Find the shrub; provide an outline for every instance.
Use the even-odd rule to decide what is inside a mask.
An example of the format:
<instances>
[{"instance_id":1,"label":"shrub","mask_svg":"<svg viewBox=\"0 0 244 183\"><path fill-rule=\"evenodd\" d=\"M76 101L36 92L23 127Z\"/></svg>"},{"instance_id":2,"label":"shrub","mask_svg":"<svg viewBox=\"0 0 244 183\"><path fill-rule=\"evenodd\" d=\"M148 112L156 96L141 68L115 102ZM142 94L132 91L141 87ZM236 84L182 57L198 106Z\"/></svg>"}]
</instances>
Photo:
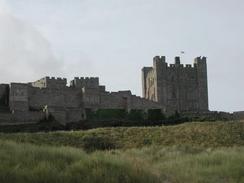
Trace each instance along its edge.
<instances>
[{"instance_id":1,"label":"shrub","mask_svg":"<svg viewBox=\"0 0 244 183\"><path fill-rule=\"evenodd\" d=\"M186 116L182 116L178 111L175 111L175 113L168 117L164 122L165 125L169 125L180 124L182 123L191 121L191 120L190 118Z\"/></svg>"},{"instance_id":2,"label":"shrub","mask_svg":"<svg viewBox=\"0 0 244 183\"><path fill-rule=\"evenodd\" d=\"M105 120L120 119L125 119L125 118L127 114L126 110L122 109L100 109L96 111L95 115L95 119Z\"/></svg>"},{"instance_id":3,"label":"shrub","mask_svg":"<svg viewBox=\"0 0 244 183\"><path fill-rule=\"evenodd\" d=\"M127 120L138 121L142 121L144 118L144 112L141 110L131 110L128 114L127 118L129 119Z\"/></svg>"},{"instance_id":4,"label":"shrub","mask_svg":"<svg viewBox=\"0 0 244 183\"><path fill-rule=\"evenodd\" d=\"M161 112L161 109L151 109L149 110L148 111L148 121L156 122L164 120L165 118L164 114Z\"/></svg>"},{"instance_id":5,"label":"shrub","mask_svg":"<svg viewBox=\"0 0 244 183\"><path fill-rule=\"evenodd\" d=\"M91 120L96 118L96 112L94 112L94 111L90 109L86 109L85 112L86 110L86 116L88 120Z\"/></svg>"},{"instance_id":6,"label":"shrub","mask_svg":"<svg viewBox=\"0 0 244 183\"><path fill-rule=\"evenodd\" d=\"M36 124L36 131L51 131L64 130L65 128L65 126L63 125L55 119L55 117L51 114L50 113L47 119L46 118L39 121L40 122Z\"/></svg>"},{"instance_id":7,"label":"shrub","mask_svg":"<svg viewBox=\"0 0 244 183\"><path fill-rule=\"evenodd\" d=\"M115 149L116 147L115 145L110 138L106 137L98 136L92 136L89 134L85 136L84 136L82 140L84 150L88 151L86 152L91 152L99 150L108 150Z\"/></svg>"}]
</instances>

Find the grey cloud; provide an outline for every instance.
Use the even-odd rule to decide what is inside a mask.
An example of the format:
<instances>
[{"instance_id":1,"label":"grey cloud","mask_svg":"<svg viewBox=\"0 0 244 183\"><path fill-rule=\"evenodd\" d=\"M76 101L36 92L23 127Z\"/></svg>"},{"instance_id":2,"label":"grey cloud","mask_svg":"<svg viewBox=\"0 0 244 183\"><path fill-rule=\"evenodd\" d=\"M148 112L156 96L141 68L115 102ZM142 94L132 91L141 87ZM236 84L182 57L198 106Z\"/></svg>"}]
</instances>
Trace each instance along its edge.
<instances>
[{"instance_id":1,"label":"grey cloud","mask_svg":"<svg viewBox=\"0 0 244 183\"><path fill-rule=\"evenodd\" d=\"M63 64L55 58L49 43L35 28L28 24L7 13L1 13L0 16L0 73L3 73L0 78L1 82L20 81L30 81L38 78L44 75L55 74L59 75L63 75Z\"/></svg>"}]
</instances>

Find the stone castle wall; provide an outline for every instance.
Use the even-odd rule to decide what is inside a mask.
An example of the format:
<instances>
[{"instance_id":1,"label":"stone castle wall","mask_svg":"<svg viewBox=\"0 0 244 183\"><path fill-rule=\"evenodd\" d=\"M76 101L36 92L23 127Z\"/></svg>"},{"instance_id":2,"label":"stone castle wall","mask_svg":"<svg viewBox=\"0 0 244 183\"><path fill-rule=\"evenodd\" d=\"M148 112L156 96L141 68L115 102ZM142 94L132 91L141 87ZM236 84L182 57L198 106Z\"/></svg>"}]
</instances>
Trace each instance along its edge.
<instances>
[{"instance_id":1,"label":"stone castle wall","mask_svg":"<svg viewBox=\"0 0 244 183\"><path fill-rule=\"evenodd\" d=\"M9 100L9 104L11 111L15 112L16 111L28 111L29 109L28 91L28 86L27 84L17 83L11 83L10 85Z\"/></svg>"},{"instance_id":2,"label":"stone castle wall","mask_svg":"<svg viewBox=\"0 0 244 183\"><path fill-rule=\"evenodd\" d=\"M51 77L46 77L42 78L34 82L30 83L31 86L41 88L55 88L60 89L65 88L67 83L67 79L65 78L61 78L57 77L59 78Z\"/></svg>"},{"instance_id":3,"label":"stone castle wall","mask_svg":"<svg viewBox=\"0 0 244 183\"><path fill-rule=\"evenodd\" d=\"M198 111L208 111L208 99L207 76L206 57L200 58L201 57L196 58L193 66L188 64L186 65L180 64L180 58L178 57L175 58L175 64L168 65L165 60L165 57L156 56L153 61L153 67L146 67L142 69L143 96L147 99L158 102L162 105L163 109L166 113L172 113L176 111L180 112L191 111L193 112Z\"/></svg>"},{"instance_id":4,"label":"stone castle wall","mask_svg":"<svg viewBox=\"0 0 244 183\"><path fill-rule=\"evenodd\" d=\"M15 122L36 122L50 115L54 116L59 122L66 123L79 121L86 118L85 110L91 110L95 111L101 109L123 109L129 111L135 109L141 110L160 109L166 112L172 112L177 111L181 112L190 111L208 111L207 76L206 58L196 58L194 65L185 65L180 64L180 60L177 56L174 64L168 65L165 61L165 57L157 57L154 58L153 67L147 67L143 68L142 76L143 84L143 98L134 95L129 91L107 92L105 86L99 85L99 77L81 78L76 77L70 82L70 86L67 86L67 79L63 78L45 77L30 83L12 83L9 85L0 85L0 99L3 99L5 106L1 107L9 111L2 115L0 109L0 122L4 121Z\"/></svg>"},{"instance_id":5,"label":"stone castle wall","mask_svg":"<svg viewBox=\"0 0 244 183\"><path fill-rule=\"evenodd\" d=\"M74 80L71 81L70 84L71 87L80 88L99 88L99 78L97 77L89 77L91 78L87 77L86 78L82 77L78 78L79 77L75 77Z\"/></svg>"},{"instance_id":6,"label":"stone castle wall","mask_svg":"<svg viewBox=\"0 0 244 183\"><path fill-rule=\"evenodd\" d=\"M101 103L100 107L105 109L108 108L112 108L125 109L129 111L129 110L134 109L142 110L155 109L161 109L161 105L158 103L148 100L142 98L134 95L132 95L130 91L120 91L118 92L110 92L102 93L101 96Z\"/></svg>"},{"instance_id":7,"label":"stone castle wall","mask_svg":"<svg viewBox=\"0 0 244 183\"><path fill-rule=\"evenodd\" d=\"M62 123L76 122L86 119L86 109L95 111L101 109L126 109L124 110L139 109L146 110L154 108L160 109L161 105L158 103L144 99L138 96L132 95L130 91L108 92L105 90L105 86L99 85L99 78L75 78L70 82L70 86L66 86L66 79L60 78L55 78L45 77L32 83L11 83L9 86L9 113L5 115L2 115L0 110L0 123L6 122L13 123L17 122L22 123L38 122L51 114L57 120ZM4 94L4 89L0 85L0 96Z\"/></svg>"},{"instance_id":8,"label":"stone castle wall","mask_svg":"<svg viewBox=\"0 0 244 183\"><path fill-rule=\"evenodd\" d=\"M9 85L5 84L0 84L0 106L3 106L8 105L8 93Z\"/></svg>"}]
</instances>

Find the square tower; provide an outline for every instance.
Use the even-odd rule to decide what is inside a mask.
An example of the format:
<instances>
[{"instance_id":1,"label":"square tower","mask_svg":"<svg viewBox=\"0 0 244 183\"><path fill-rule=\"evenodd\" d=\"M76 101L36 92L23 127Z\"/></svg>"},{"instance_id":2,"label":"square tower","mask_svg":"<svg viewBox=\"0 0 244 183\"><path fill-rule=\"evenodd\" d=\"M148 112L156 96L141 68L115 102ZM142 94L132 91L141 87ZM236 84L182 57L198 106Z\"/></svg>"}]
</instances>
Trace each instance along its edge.
<instances>
[{"instance_id":1,"label":"square tower","mask_svg":"<svg viewBox=\"0 0 244 183\"><path fill-rule=\"evenodd\" d=\"M175 57L175 63L168 65L165 61L165 57L156 56L153 60L153 67L144 67L142 70L142 79L143 97L150 100L154 101L159 102L166 113L174 113L175 111L182 112L199 112L208 111L208 97L207 74L207 68L206 57L196 57L193 67L191 64L184 65L180 63L180 57Z\"/></svg>"}]
</instances>

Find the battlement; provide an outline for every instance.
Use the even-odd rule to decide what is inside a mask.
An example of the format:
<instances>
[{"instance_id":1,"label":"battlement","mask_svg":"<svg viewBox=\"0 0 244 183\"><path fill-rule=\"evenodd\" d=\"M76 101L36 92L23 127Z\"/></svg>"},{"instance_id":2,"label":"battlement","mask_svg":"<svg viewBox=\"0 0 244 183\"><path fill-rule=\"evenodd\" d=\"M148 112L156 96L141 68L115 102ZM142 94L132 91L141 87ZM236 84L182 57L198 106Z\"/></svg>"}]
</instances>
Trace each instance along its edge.
<instances>
[{"instance_id":1,"label":"battlement","mask_svg":"<svg viewBox=\"0 0 244 183\"><path fill-rule=\"evenodd\" d=\"M176 57L175 58L175 64L178 64L179 66L180 62L180 57L178 56Z\"/></svg>"},{"instance_id":2,"label":"battlement","mask_svg":"<svg viewBox=\"0 0 244 183\"><path fill-rule=\"evenodd\" d=\"M153 59L154 62L159 62L157 61L165 62L166 58L165 56L155 56Z\"/></svg>"},{"instance_id":3,"label":"battlement","mask_svg":"<svg viewBox=\"0 0 244 183\"><path fill-rule=\"evenodd\" d=\"M99 81L99 78L97 77L75 77L74 80L87 81Z\"/></svg>"},{"instance_id":4,"label":"battlement","mask_svg":"<svg viewBox=\"0 0 244 183\"><path fill-rule=\"evenodd\" d=\"M207 57L203 57L199 56L201 57L196 57L194 60L194 64L197 64L206 63L207 59Z\"/></svg>"},{"instance_id":5,"label":"battlement","mask_svg":"<svg viewBox=\"0 0 244 183\"><path fill-rule=\"evenodd\" d=\"M75 77L74 80L71 81L70 84L71 87L82 88L84 87L89 88L99 88L99 78L97 77Z\"/></svg>"},{"instance_id":6,"label":"battlement","mask_svg":"<svg viewBox=\"0 0 244 183\"><path fill-rule=\"evenodd\" d=\"M56 77L50 77L48 76L44 78L49 81L65 82L67 83L67 79L66 78Z\"/></svg>"},{"instance_id":7,"label":"battlement","mask_svg":"<svg viewBox=\"0 0 244 183\"><path fill-rule=\"evenodd\" d=\"M154 67L144 67L142 70L142 71L147 73L151 71L152 70L157 66L162 64L166 65L166 68L194 68L198 66L196 65L201 65L206 64L207 58L205 57L196 57L194 60L193 66L192 64L181 64L180 59L180 57L179 56L175 57L175 63L173 64L168 64L166 61L166 57L164 56L155 56L153 59Z\"/></svg>"},{"instance_id":8,"label":"battlement","mask_svg":"<svg viewBox=\"0 0 244 183\"><path fill-rule=\"evenodd\" d=\"M191 64L187 64L186 63L185 68L192 68L192 65Z\"/></svg>"},{"instance_id":9,"label":"battlement","mask_svg":"<svg viewBox=\"0 0 244 183\"><path fill-rule=\"evenodd\" d=\"M44 88L62 88L66 87L67 81L67 79L66 78L56 77L58 78L52 77L47 77L49 76L42 78L36 81L31 83L31 84L33 87Z\"/></svg>"},{"instance_id":10,"label":"battlement","mask_svg":"<svg viewBox=\"0 0 244 183\"><path fill-rule=\"evenodd\" d=\"M101 92L105 92L106 91L106 87L104 86L99 86L100 93Z\"/></svg>"},{"instance_id":11,"label":"battlement","mask_svg":"<svg viewBox=\"0 0 244 183\"><path fill-rule=\"evenodd\" d=\"M153 67L144 67L143 66L142 71L147 72L151 71L152 69L153 71Z\"/></svg>"}]
</instances>

